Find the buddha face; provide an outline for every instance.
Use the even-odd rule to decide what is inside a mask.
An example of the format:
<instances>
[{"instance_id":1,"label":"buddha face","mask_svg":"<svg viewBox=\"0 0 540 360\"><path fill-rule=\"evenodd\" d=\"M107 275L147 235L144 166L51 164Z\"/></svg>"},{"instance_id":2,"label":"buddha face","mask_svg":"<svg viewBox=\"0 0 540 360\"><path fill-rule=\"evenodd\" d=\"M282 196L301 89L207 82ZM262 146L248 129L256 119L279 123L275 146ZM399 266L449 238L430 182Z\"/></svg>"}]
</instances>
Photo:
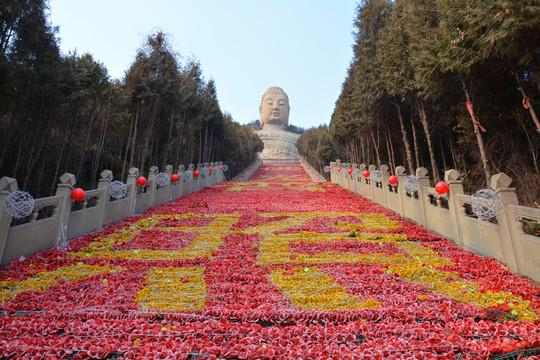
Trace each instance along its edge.
<instances>
[{"instance_id":1,"label":"buddha face","mask_svg":"<svg viewBox=\"0 0 540 360\"><path fill-rule=\"evenodd\" d=\"M272 92L267 91L263 97L260 107L260 115L261 125L264 126L268 124L274 125L278 125L284 127L288 125L289 113L290 109L287 96L284 92L280 93Z\"/></svg>"}]
</instances>

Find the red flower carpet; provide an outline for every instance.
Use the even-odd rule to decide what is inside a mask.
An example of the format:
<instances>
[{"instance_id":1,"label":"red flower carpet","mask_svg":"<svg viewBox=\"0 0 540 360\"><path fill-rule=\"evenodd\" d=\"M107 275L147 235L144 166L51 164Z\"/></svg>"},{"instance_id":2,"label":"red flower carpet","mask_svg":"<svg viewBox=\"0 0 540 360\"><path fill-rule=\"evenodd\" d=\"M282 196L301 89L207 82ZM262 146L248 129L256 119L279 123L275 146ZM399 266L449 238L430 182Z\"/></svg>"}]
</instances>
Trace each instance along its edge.
<instances>
[{"instance_id":1,"label":"red flower carpet","mask_svg":"<svg viewBox=\"0 0 540 360\"><path fill-rule=\"evenodd\" d=\"M0 357L7 359L120 359L460 359L509 357L533 359L540 344L540 287L514 274L494 260L474 255L373 203L329 183L312 183L299 165L272 165L261 167L250 181L223 183L107 227L98 232L72 241L68 253L55 249L15 261L0 271Z\"/></svg>"}]
</instances>

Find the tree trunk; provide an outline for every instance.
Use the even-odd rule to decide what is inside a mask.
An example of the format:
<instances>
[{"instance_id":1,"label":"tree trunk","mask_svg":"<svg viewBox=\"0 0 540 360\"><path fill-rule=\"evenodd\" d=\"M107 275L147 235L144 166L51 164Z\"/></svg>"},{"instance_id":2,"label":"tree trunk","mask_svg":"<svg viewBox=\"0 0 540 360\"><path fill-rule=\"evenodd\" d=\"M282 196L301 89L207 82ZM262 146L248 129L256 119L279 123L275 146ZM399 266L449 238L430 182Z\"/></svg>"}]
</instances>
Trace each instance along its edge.
<instances>
[{"instance_id":1,"label":"tree trunk","mask_svg":"<svg viewBox=\"0 0 540 360\"><path fill-rule=\"evenodd\" d=\"M19 147L17 153L15 165L13 172L13 178L17 179L17 175L18 169L20 165L20 161L22 150L23 143L25 143L24 141L20 141L19 143Z\"/></svg>"},{"instance_id":2,"label":"tree trunk","mask_svg":"<svg viewBox=\"0 0 540 360\"><path fill-rule=\"evenodd\" d=\"M40 156L44 145L48 140L48 135L50 131L53 120L53 115L51 115L44 133L41 134L41 141L36 154L34 158L32 154L34 153L30 152L30 160L27 166L27 169L23 185L23 188L26 188L28 183L31 172L34 167L37 160ZM34 138L38 138L37 136Z\"/></svg>"},{"instance_id":3,"label":"tree trunk","mask_svg":"<svg viewBox=\"0 0 540 360\"><path fill-rule=\"evenodd\" d=\"M396 97L395 102L395 104L397 109L399 122L401 128L402 138L405 148L406 154L406 158L409 170L410 173L414 173L414 166L413 162L411 149L406 129L404 123L403 117L400 104L398 99Z\"/></svg>"},{"instance_id":4,"label":"tree trunk","mask_svg":"<svg viewBox=\"0 0 540 360\"><path fill-rule=\"evenodd\" d=\"M202 162L208 162L207 153L207 142L208 128L208 124L206 124L205 127L205 133L203 149L203 153Z\"/></svg>"},{"instance_id":5,"label":"tree trunk","mask_svg":"<svg viewBox=\"0 0 540 360\"><path fill-rule=\"evenodd\" d=\"M376 156L377 167L380 167L381 163L379 153L378 144L375 139L375 136L373 130L370 130L373 143Z\"/></svg>"},{"instance_id":6,"label":"tree trunk","mask_svg":"<svg viewBox=\"0 0 540 360\"><path fill-rule=\"evenodd\" d=\"M186 120L187 110L185 110L184 113L182 122L180 125L180 129L178 139L177 149L176 158L176 168L177 170L180 164L180 152L182 147L183 141L183 133L185 125Z\"/></svg>"},{"instance_id":7,"label":"tree trunk","mask_svg":"<svg viewBox=\"0 0 540 360\"><path fill-rule=\"evenodd\" d=\"M452 155L453 165L454 163L454 169L458 170L459 172L460 168L457 162L457 155L454 147L453 142L451 139L449 142L450 146L450 150Z\"/></svg>"},{"instance_id":8,"label":"tree trunk","mask_svg":"<svg viewBox=\"0 0 540 360\"><path fill-rule=\"evenodd\" d=\"M106 132L110 116L111 104L109 103L107 112L107 116L104 118L101 132L99 140L97 149L94 155L92 163L92 172L91 170L92 178L92 188L94 188L97 180L97 174L102 153L106 136ZM123 175L122 178L123 180Z\"/></svg>"},{"instance_id":9,"label":"tree trunk","mask_svg":"<svg viewBox=\"0 0 540 360\"><path fill-rule=\"evenodd\" d=\"M416 168L418 168L422 166L423 165L422 160L420 153L420 149L419 146L416 132L416 128L414 124L413 110L413 106L411 106L411 116L410 121L411 119L411 124L413 139L414 146L415 150L415 154ZM415 173L414 168L411 174Z\"/></svg>"},{"instance_id":10,"label":"tree trunk","mask_svg":"<svg viewBox=\"0 0 540 360\"><path fill-rule=\"evenodd\" d=\"M73 140L75 125L77 121L74 118L74 120L71 124L71 128L70 133L69 140L67 145L66 160L63 173L68 172L68 168L70 161L71 152L71 148Z\"/></svg>"},{"instance_id":11,"label":"tree trunk","mask_svg":"<svg viewBox=\"0 0 540 360\"><path fill-rule=\"evenodd\" d=\"M172 132L174 120L174 111L171 115L169 130L168 135L166 148L164 152L165 154L162 166L162 169L165 169L166 164L167 166L168 156L170 151L172 138Z\"/></svg>"},{"instance_id":12,"label":"tree trunk","mask_svg":"<svg viewBox=\"0 0 540 360\"><path fill-rule=\"evenodd\" d=\"M443 163L444 172L446 173L447 169L448 171L447 164L445 154L445 153L441 136L441 132L438 133L440 148L441 152L441 156Z\"/></svg>"},{"instance_id":13,"label":"tree trunk","mask_svg":"<svg viewBox=\"0 0 540 360\"><path fill-rule=\"evenodd\" d=\"M138 98L136 101L136 111L134 128L132 141L130 159L129 168L132 168L134 165L134 160L136 143L138 128L138 121L140 110L140 104Z\"/></svg>"},{"instance_id":14,"label":"tree trunk","mask_svg":"<svg viewBox=\"0 0 540 360\"><path fill-rule=\"evenodd\" d=\"M19 109L20 97L21 97L20 92L19 92L13 109L11 113L10 122L8 127L7 130L6 138L4 146L1 157L0 158L0 167L1 169L3 163L9 147L9 143L11 139L12 129L13 131L15 119Z\"/></svg>"},{"instance_id":15,"label":"tree trunk","mask_svg":"<svg viewBox=\"0 0 540 360\"><path fill-rule=\"evenodd\" d=\"M396 164L395 161L395 157L392 139L391 138L391 133L389 128L388 125L386 127L389 140L391 156L391 159L392 173L395 173Z\"/></svg>"},{"instance_id":16,"label":"tree trunk","mask_svg":"<svg viewBox=\"0 0 540 360\"><path fill-rule=\"evenodd\" d=\"M469 92L463 78L460 78L462 85L466 98L466 100L470 105L472 112L471 116L474 128L474 131L476 135L478 145L483 166L484 172L486 179L486 184L489 185L491 177L491 174L488 161L482 136L478 125L478 121L476 115L474 111L472 100L470 97Z\"/></svg>"},{"instance_id":17,"label":"tree trunk","mask_svg":"<svg viewBox=\"0 0 540 360\"><path fill-rule=\"evenodd\" d=\"M126 147L124 155L124 157L122 165L122 169L121 178L123 182L125 170L125 166L127 161L127 157L130 147L132 133L135 120L135 114L133 114L131 123L130 124L130 128L128 138L126 143Z\"/></svg>"},{"instance_id":18,"label":"tree trunk","mask_svg":"<svg viewBox=\"0 0 540 360\"><path fill-rule=\"evenodd\" d=\"M525 108L529 110L530 115L536 126L537 131L540 132L540 122L536 114L529 97L528 97L526 93L519 75L517 71L514 71L514 75L518 84L523 97L523 104Z\"/></svg>"},{"instance_id":19,"label":"tree trunk","mask_svg":"<svg viewBox=\"0 0 540 360\"><path fill-rule=\"evenodd\" d=\"M156 95L153 97L152 106L151 119L148 126L143 151L141 158L140 169L141 173L144 173L144 170L150 144L150 140L152 136L153 128L155 120L157 113L157 109L159 100Z\"/></svg>"},{"instance_id":20,"label":"tree trunk","mask_svg":"<svg viewBox=\"0 0 540 360\"><path fill-rule=\"evenodd\" d=\"M532 72L537 86L540 92L540 70L538 67L532 66L531 67L531 72Z\"/></svg>"},{"instance_id":21,"label":"tree trunk","mask_svg":"<svg viewBox=\"0 0 540 360\"><path fill-rule=\"evenodd\" d=\"M82 150L82 153L78 169L76 173L76 179L80 179L80 173L82 169L86 152L86 150L92 129L92 127L95 116L96 109L94 109L91 116L89 125Z\"/></svg>"},{"instance_id":22,"label":"tree trunk","mask_svg":"<svg viewBox=\"0 0 540 360\"><path fill-rule=\"evenodd\" d=\"M431 134L423 100L417 98L418 109L422 125L425 132L431 163L434 182L439 182L439 177L437 165L434 152L432 141Z\"/></svg>"},{"instance_id":23,"label":"tree trunk","mask_svg":"<svg viewBox=\"0 0 540 360\"><path fill-rule=\"evenodd\" d=\"M66 143L67 142L63 141L66 137L70 119L69 115L66 119L66 123L64 129L63 135L61 141L61 146L56 166L51 186L50 194L53 195L55 192L55 188L57 184L58 175L61 163L63 156Z\"/></svg>"},{"instance_id":24,"label":"tree trunk","mask_svg":"<svg viewBox=\"0 0 540 360\"><path fill-rule=\"evenodd\" d=\"M525 133L526 137L528 141L530 151L533 158L533 162L536 174L539 174L538 162L537 157L537 153L534 147L528 132L523 122L519 116L518 114L516 117L517 118L519 123L523 129Z\"/></svg>"}]
</instances>

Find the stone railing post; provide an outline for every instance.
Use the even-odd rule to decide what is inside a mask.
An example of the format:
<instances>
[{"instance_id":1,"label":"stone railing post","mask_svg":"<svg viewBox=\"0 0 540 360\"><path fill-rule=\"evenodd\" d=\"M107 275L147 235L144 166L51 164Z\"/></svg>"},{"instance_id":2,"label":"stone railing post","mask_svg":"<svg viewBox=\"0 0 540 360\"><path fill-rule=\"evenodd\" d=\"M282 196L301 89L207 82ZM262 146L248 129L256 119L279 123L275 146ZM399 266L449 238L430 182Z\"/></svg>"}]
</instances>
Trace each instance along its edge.
<instances>
[{"instance_id":1,"label":"stone railing post","mask_svg":"<svg viewBox=\"0 0 540 360\"><path fill-rule=\"evenodd\" d=\"M448 203L450 215L450 220L453 225L454 238L455 244L464 248L464 244L461 226L461 204L457 199L457 195L464 193L463 188L462 181L459 179L460 175L458 171L454 169L452 169L445 172L444 178L449 188L449 190L447 194L448 198Z\"/></svg>"},{"instance_id":2,"label":"stone railing post","mask_svg":"<svg viewBox=\"0 0 540 360\"><path fill-rule=\"evenodd\" d=\"M382 165L380 169L382 173L382 181L380 186L383 193L383 204L387 209L389 204L388 197L388 191L389 193L388 186L388 179L390 176L390 169L388 165Z\"/></svg>"},{"instance_id":3,"label":"stone railing post","mask_svg":"<svg viewBox=\"0 0 540 360\"><path fill-rule=\"evenodd\" d=\"M356 178L353 176L352 179L352 187L351 187L353 192L357 194L358 194L358 178ZM355 170L358 170L358 165L357 163L353 163L352 166L353 173L354 175Z\"/></svg>"},{"instance_id":4,"label":"stone railing post","mask_svg":"<svg viewBox=\"0 0 540 360\"><path fill-rule=\"evenodd\" d=\"M333 174L335 167L336 169L336 162L330 162L330 167L332 167L332 170L330 170L330 182L332 183L336 183L335 177L334 172Z\"/></svg>"},{"instance_id":5,"label":"stone railing post","mask_svg":"<svg viewBox=\"0 0 540 360\"><path fill-rule=\"evenodd\" d=\"M157 166L153 166L149 168L148 182L150 183L150 187L146 189L149 193L149 201L148 206L151 207L155 207L156 196L157 184L156 179L158 172L159 171Z\"/></svg>"},{"instance_id":6,"label":"stone railing post","mask_svg":"<svg viewBox=\"0 0 540 360\"><path fill-rule=\"evenodd\" d=\"M200 176L195 177L194 175L193 180L194 178L193 187L193 192L197 192L201 190L202 186L202 170L203 166L201 163L197 163L196 167L196 171L198 171L199 175Z\"/></svg>"},{"instance_id":7,"label":"stone railing post","mask_svg":"<svg viewBox=\"0 0 540 360\"><path fill-rule=\"evenodd\" d=\"M184 195L185 184L184 179L184 175L185 167L182 163L180 166L179 164L176 174L177 174L179 179L178 181L176 195L175 193L174 199L176 199Z\"/></svg>"},{"instance_id":8,"label":"stone railing post","mask_svg":"<svg viewBox=\"0 0 540 360\"><path fill-rule=\"evenodd\" d=\"M0 261L2 260L6 244L12 218L5 210L5 200L8 195L14 191L18 190L18 185L16 179L11 178L7 177L2 177L0 180Z\"/></svg>"},{"instance_id":9,"label":"stone railing post","mask_svg":"<svg viewBox=\"0 0 540 360\"><path fill-rule=\"evenodd\" d=\"M186 192L185 195L188 195L194 192L195 182L195 177L193 174L195 170L195 165L191 163L191 164L188 165L188 169L187 171L191 172L192 175L190 181L185 184L186 188Z\"/></svg>"},{"instance_id":10,"label":"stone railing post","mask_svg":"<svg viewBox=\"0 0 540 360\"><path fill-rule=\"evenodd\" d=\"M369 185L367 188L367 197L372 201L374 201L374 197L376 184L371 178L369 181ZM373 164L370 164L368 168L370 174L375 170L377 169L377 166Z\"/></svg>"},{"instance_id":11,"label":"stone railing post","mask_svg":"<svg viewBox=\"0 0 540 360\"><path fill-rule=\"evenodd\" d=\"M173 166L169 164L165 166L165 170L164 172L167 176L169 180L166 186L166 190L169 195L169 201L170 203L173 199L172 188L173 185L171 177L173 173Z\"/></svg>"},{"instance_id":12,"label":"stone railing post","mask_svg":"<svg viewBox=\"0 0 540 360\"><path fill-rule=\"evenodd\" d=\"M336 173L334 179L335 179L335 183L341 186L342 186L342 181L341 173L336 171L338 170L338 168L342 167L342 165L341 160L337 159L335 163L334 170L335 168Z\"/></svg>"},{"instance_id":13,"label":"stone railing post","mask_svg":"<svg viewBox=\"0 0 540 360\"><path fill-rule=\"evenodd\" d=\"M113 178L113 173L109 170L105 170L100 173L100 179L98 183L98 189L102 190L97 205L98 220L97 229L102 228L106 224L109 210L110 200L109 186Z\"/></svg>"},{"instance_id":14,"label":"stone railing post","mask_svg":"<svg viewBox=\"0 0 540 360\"><path fill-rule=\"evenodd\" d=\"M426 220L427 219L426 212L428 208L426 206L426 202L429 202L429 198L427 196L426 192L424 191L424 187L429 187L430 183L427 169L423 167L419 167L421 168L416 169L416 176L419 182L418 192L418 196L419 204L421 212L421 221L423 226L428 227L429 225Z\"/></svg>"},{"instance_id":15,"label":"stone railing post","mask_svg":"<svg viewBox=\"0 0 540 360\"><path fill-rule=\"evenodd\" d=\"M500 199L500 204L497 216L499 227L502 253L505 255L503 260L511 271L521 273L520 264L518 258L519 248L517 242L517 235L515 231L515 219L508 209L508 205L519 205L515 189L509 187L513 179L504 173L499 173L492 176L490 186L496 192Z\"/></svg>"},{"instance_id":16,"label":"stone railing post","mask_svg":"<svg viewBox=\"0 0 540 360\"><path fill-rule=\"evenodd\" d=\"M67 241L67 237L68 231L69 221L71 213L71 196L76 180L74 175L69 173L64 173L60 178L60 182L57 187L56 195L61 197L59 204L59 208L58 212L60 225L57 227L57 231L55 237L55 245L56 247L63 243Z\"/></svg>"},{"instance_id":17,"label":"stone railing post","mask_svg":"<svg viewBox=\"0 0 540 360\"><path fill-rule=\"evenodd\" d=\"M396 167L396 176L398 179L397 187L397 192L399 200L399 204L398 213L402 216L404 216L404 203L406 195L406 192L402 185L405 180L406 176L406 171L405 167L401 166Z\"/></svg>"},{"instance_id":18,"label":"stone railing post","mask_svg":"<svg viewBox=\"0 0 540 360\"><path fill-rule=\"evenodd\" d=\"M127 193L126 197L130 198L129 199L128 206L124 218L131 216L135 213L136 200L137 196L137 191L138 187L137 180L139 176L139 169L134 167L129 169L126 183L127 187Z\"/></svg>"},{"instance_id":19,"label":"stone railing post","mask_svg":"<svg viewBox=\"0 0 540 360\"><path fill-rule=\"evenodd\" d=\"M363 172L367 169L366 164L363 163L358 166L358 167L361 173L362 173L358 180L357 187L358 194L364 197L366 197L366 193L367 185L365 181L365 177L363 176Z\"/></svg>"}]
</instances>

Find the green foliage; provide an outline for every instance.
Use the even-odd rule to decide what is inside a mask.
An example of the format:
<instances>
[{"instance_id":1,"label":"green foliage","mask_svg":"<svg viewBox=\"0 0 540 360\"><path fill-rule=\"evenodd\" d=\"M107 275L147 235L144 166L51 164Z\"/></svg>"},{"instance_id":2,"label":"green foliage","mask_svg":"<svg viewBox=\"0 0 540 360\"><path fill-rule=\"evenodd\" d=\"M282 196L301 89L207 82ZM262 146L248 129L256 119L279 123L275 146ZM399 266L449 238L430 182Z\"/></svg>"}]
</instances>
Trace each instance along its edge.
<instances>
[{"instance_id":1,"label":"green foliage","mask_svg":"<svg viewBox=\"0 0 540 360\"><path fill-rule=\"evenodd\" d=\"M138 51L123 80L111 80L104 65L94 59L91 54L60 56L54 29L46 22L46 0L0 1L0 110L0 175L17 178L19 187L37 197L54 193L60 174L70 172L77 176L77 185L86 188L95 188L101 170L112 169L116 179L125 181L129 166L137 166L144 175L150 165L158 165L161 171L166 164L178 165L199 162L223 161L230 166L232 175L254 161L264 143L246 127L235 123L230 116L222 113L214 80L205 81L198 61L189 59L183 63L170 46L166 35L161 32L150 35Z\"/></svg>"}]
</instances>

